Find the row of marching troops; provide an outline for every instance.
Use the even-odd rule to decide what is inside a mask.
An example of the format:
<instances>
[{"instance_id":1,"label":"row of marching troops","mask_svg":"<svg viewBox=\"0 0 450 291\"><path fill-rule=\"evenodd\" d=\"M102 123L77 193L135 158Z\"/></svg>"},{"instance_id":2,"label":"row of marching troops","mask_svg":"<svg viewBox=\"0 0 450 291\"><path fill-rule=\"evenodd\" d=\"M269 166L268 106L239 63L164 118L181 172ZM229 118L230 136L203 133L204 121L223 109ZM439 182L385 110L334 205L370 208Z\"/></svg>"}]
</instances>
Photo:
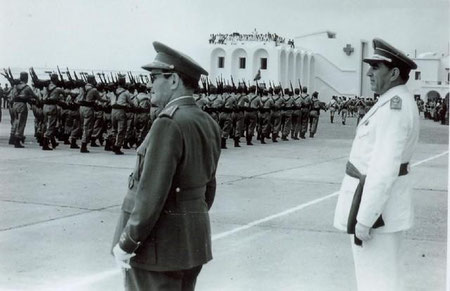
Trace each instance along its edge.
<instances>
[{"instance_id":1,"label":"row of marching troops","mask_svg":"<svg viewBox=\"0 0 450 291\"><path fill-rule=\"evenodd\" d=\"M336 112L339 117L340 115L342 124L345 125L347 117L357 117L357 124L372 107L377 101L377 95L373 98L367 98L355 96L356 97L336 96L332 96L331 100L327 106L330 111L330 122L334 124L334 119Z\"/></svg>"},{"instance_id":2,"label":"row of marching troops","mask_svg":"<svg viewBox=\"0 0 450 291\"><path fill-rule=\"evenodd\" d=\"M317 128L320 110L326 110L326 104L318 100L318 91L309 96L306 87L285 89L280 86L274 86L266 87L265 83L247 86L245 81L236 86L232 79L232 85L225 85L223 81L217 81L215 86L202 80L203 88L194 96L198 106L208 113L220 125L222 137L221 144L222 150L227 148L227 139L232 138L234 142L234 147L240 147L241 138L245 137L247 145L253 145L254 135L261 144L266 144L266 139L277 143L279 138L286 142L289 137L295 140L304 139L309 128L309 137L314 137Z\"/></svg>"},{"instance_id":3,"label":"row of marching troops","mask_svg":"<svg viewBox=\"0 0 450 291\"><path fill-rule=\"evenodd\" d=\"M98 147L97 140L101 145L105 144L105 150L112 151L116 154L123 154L122 148L127 149L142 142L151 126L151 113L155 114L156 109L151 107L150 96L147 92L146 82L142 79L142 83L129 73L130 82L126 83L126 76L121 74L115 76L111 75L111 79L99 75L100 83L96 80L95 75L84 74L79 78L74 71L74 78L72 78L69 71L66 72L67 79L63 78L62 74L50 73L50 80L40 80L32 68L29 73L22 72L19 79L14 79L10 71L4 70L3 76L8 79L12 87L8 95L8 100L11 119L11 132L9 142L17 148L23 148L25 139L24 132L28 114L28 106L30 106L35 118L35 136L43 150L51 150L59 146L58 140L70 145L71 149L79 149L83 153L89 153L88 146ZM32 77L32 88L27 84L29 75ZM77 139L81 139L81 148L77 143Z\"/></svg>"},{"instance_id":4,"label":"row of marching troops","mask_svg":"<svg viewBox=\"0 0 450 291\"><path fill-rule=\"evenodd\" d=\"M448 98L443 99L431 100L430 100L426 103L421 100L422 99L416 100L417 105L420 111L420 112L424 112L424 118L433 120L437 122L441 122L441 124L448 125L448 115L449 117L448 108Z\"/></svg>"},{"instance_id":5,"label":"row of marching troops","mask_svg":"<svg viewBox=\"0 0 450 291\"><path fill-rule=\"evenodd\" d=\"M98 147L97 140L108 151L112 151L116 154L124 154L121 150L141 145L160 109L151 104L151 98L146 84L149 80L147 76L141 76L141 82L129 72L127 83L125 75L107 76L98 73L99 83L94 74L82 74L80 79L74 71L74 79L67 69L65 80L58 68L59 74L49 72L50 80L40 80L32 68L29 73L22 72L19 79L14 79L10 71L4 70L3 74L11 84L8 100L11 118L11 133L9 143L18 148L24 147L24 131L28 114L28 103L35 117L35 136L43 150L52 150L59 145L58 140L83 153L89 153L88 146ZM252 141L254 136L264 145L268 139L278 143L278 137L285 141L290 137L295 140L305 139L308 131L311 138L316 134L320 110L327 110L326 104L318 99L318 92L309 95L306 87L283 89L279 86L266 87L264 83L246 87L245 82L232 86L218 80L215 85L208 82L193 95L198 105L212 117L222 128L222 148L226 148L227 138L233 138L235 148L240 146L240 138L246 137L247 145L253 145ZM33 87L27 85L30 74ZM76 142L81 138L81 148Z\"/></svg>"}]
</instances>

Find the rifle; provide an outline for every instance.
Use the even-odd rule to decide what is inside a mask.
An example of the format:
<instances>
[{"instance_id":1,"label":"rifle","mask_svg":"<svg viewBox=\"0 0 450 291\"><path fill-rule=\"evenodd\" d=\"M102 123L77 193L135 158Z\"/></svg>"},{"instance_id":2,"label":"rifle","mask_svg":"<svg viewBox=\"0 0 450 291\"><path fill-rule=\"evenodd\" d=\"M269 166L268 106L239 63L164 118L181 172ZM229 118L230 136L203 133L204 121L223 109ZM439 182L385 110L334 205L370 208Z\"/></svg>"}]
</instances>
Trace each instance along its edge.
<instances>
[{"instance_id":1,"label":"rifle","mask_svg":"<svg viewBox=\"0 0 450 291\"><path fill-rule=\"evenodd\" d=\"M292 86L292 81L290 81L290 87L292 92L294 92L293 85Z\"/></svg>"},{"instance_id":2,"label":"rifle","mask_svg":"<svg viewBox=\"0 0 450 291\"><path fill-rule=\"evenodd\" d=\"M61 83L63 87L66 87L66 85L63 77L59 68L59 66L57 66L57 71L58 69L59 76L61 80Z\"/></svg>"},{"instance_id":3,"label":"rifle","mask_svg":"<svg viewBox=\"0 0 450 291\"><path fill-rule=\"evenodd\" d=\"M283 88L281 84L281 82L279 82L281 94L282 97L284 97L284 92Z\"/></svg>"},{"instance_id":4,"label":"rifle","mask_svg":"<svg viewBox=\"0 0 450 291\"><path fill-rule=\"evenodd\" d=\"M232 75L230 75L231 79L232 86L235 91L236 88Z\"/></svg>"},{"instance_id":5,"label":"rifle","mask_svg":"<svg viewBox=\"0 0 450 291\"><path fill-rule=\"evenodd\" d=\"M298 79L299 87L300 91L300 95L302 92L302 87L300 81L300 79Z\"/></svg>"}]
</instances>

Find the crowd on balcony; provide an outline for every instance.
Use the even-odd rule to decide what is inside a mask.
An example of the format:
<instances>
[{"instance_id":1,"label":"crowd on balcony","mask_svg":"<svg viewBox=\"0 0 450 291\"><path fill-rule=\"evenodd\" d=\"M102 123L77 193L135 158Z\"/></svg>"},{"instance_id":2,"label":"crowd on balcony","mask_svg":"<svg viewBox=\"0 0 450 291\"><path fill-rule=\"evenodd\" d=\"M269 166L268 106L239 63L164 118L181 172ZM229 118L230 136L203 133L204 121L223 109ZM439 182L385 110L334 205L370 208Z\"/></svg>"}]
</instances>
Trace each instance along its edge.
<instances>
[{"instance_id":1,"label":"crowd on balcony","mask_svg":"<svg viewBox=\"0 0 450 291\"><path fill-rule=\"evenodd\" d=\"M294 39L290 39L286 40L285 38L279 36L278 34L269 32L264 34L262 33L257 33L256 30L252 33L248 34L243 34L236 32L230 34L226 34L220 33L210 35L209 44L224 44L236 42L246 41L269 42L275 42L276 46L287 43L291 48L295 48Z\"/></svg>"}]
</instances>

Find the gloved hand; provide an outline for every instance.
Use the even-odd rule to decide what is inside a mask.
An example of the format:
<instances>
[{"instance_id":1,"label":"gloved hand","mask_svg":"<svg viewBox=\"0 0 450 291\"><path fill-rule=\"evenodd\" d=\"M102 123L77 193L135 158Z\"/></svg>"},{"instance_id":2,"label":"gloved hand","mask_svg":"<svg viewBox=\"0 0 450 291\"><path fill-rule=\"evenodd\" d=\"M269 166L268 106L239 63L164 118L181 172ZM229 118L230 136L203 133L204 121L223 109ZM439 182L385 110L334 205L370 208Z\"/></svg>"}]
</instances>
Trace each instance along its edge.
<instances>
[{"instance_id":1,"label":"gloved hand","mask_svg":"<svg viewBox=\"0 0 450 291\"><path fill-rule=\"evenodd\" d=\"M116 263L118 267L126 269L130 269L131 267L129 263L131 258L135 256L137 254L133 253L128 253L121 249L119 245L117 243L113 249L113 253Z\"/></svg>"},{"instance_id":2,"label":"gloved hand","mask_svg":"<svg viewBox=\"0 0 450 291\"><path fill-rule=\"evenodd\" d=\"M369 240L372 238L371 233L371 228L364 225L358 222L355 227L355 234L357 238L364 242Z\"/></svg>"}]
</instances>

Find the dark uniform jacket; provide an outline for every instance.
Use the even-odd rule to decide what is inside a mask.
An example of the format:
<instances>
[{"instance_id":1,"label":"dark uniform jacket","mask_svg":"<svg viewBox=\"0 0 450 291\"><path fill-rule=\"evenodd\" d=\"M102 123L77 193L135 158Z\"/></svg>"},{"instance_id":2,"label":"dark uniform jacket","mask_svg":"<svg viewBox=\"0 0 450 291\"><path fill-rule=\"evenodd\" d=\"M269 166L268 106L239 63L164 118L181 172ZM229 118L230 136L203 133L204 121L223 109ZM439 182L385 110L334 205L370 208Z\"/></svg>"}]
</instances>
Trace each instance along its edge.
<instances>
[{"instance_id":1,"label":"dark uniform jacket","mask_svg":"<svg viewBox=\"0 0 450 291\"><path fill-rule=\"evenodd\" d=\"M215 121L198 107L191 95L174 100L162 110L144 141L137 151L137 160L135 168L129 179L129 189L122 206L123 214L116 230L113 246L119 241L120 247L127 252L135 252L136 256L131 259L130 266L155 271L181 270L201 265L212 259L210 222L208 212L214 200L216 185L215 175L220 153L220 129Z\"/></svg>"}]
</instances>

